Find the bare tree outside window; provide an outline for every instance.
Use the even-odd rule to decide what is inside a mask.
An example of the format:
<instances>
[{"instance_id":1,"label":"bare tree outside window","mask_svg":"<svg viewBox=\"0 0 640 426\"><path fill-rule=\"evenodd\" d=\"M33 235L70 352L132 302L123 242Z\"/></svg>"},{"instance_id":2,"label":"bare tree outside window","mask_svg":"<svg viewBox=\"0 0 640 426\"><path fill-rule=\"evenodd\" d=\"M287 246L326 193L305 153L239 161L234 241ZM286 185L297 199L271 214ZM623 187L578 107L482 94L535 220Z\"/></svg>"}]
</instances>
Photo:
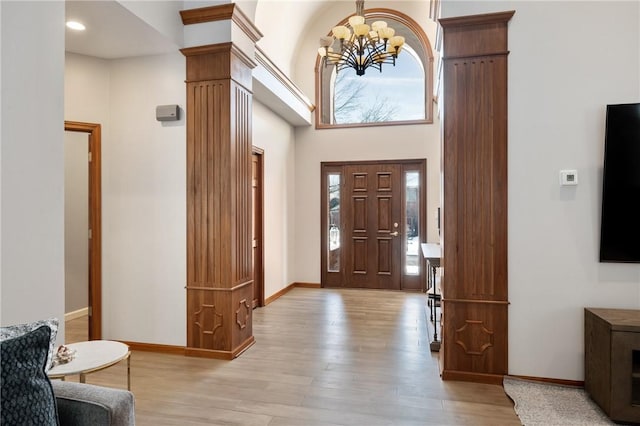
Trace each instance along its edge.
<instances>
[{"instance_id":1,"label":"bare tree outside window","mask_svg":"<svg viewBox=\"0 0 640 426\"><path fill-rule=\"evenodd\" d=\"M349 70L344 70L335 74L333 81L331 118L333 124L351 124L374 123L424 119L425 113L424 92L425 82L424 71L416 56L405 52L397 58L396 67L390 66L384 68L382 73L372 70L368 71L364 76L358 76Z\"/></svg>"},{"instance_id":2,"label":"bare tree outside window","mask_svg":"<svg viewBox=\"0 0 640 426\"><path fill-rule=\"evenodd\" d=\"M386 97L376 94L373 103L368 100L366 94L367 89L372 89L364 81L352 78L347 78L346 70L336 75L333 96L333 122L337 124L354 123L354 122L365 123L394 121L398 107Z\"/></svg>"}]
</instances>

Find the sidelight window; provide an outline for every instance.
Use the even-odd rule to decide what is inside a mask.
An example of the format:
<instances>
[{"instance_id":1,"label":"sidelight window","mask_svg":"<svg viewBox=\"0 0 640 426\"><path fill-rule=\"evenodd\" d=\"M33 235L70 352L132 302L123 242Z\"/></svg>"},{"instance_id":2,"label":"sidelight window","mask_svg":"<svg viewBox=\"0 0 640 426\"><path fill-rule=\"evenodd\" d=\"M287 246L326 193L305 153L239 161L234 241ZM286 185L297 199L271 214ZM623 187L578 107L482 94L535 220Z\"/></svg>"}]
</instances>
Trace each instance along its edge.
<instances>
[{"instance_id":1,"label":"sidelight window","mask_svg":"<svg viewBox=\"0 0 640 426\"><path fill-rule=\"evenodd\" d=\"M405 186L405 224L404 253L405 275L420 275L420 254L419 250L420 244L420 173L417 171L407 171L404 176Z\"/></svg>"},{"instance_id":2,"label":"sidelight window","mask_svg":"<svg viewBox=\"0 0 640 426\"><path fill-rule=\"evenodd\" d=\"M328 192L327 196L328 204L328 216L327 240L328 260L327 264L328 272L340 272L341 231L340 210L340 195L341 175L338 173L331 173L327 175L328 182L327 183Z\"/></svg>"}]
</instances>

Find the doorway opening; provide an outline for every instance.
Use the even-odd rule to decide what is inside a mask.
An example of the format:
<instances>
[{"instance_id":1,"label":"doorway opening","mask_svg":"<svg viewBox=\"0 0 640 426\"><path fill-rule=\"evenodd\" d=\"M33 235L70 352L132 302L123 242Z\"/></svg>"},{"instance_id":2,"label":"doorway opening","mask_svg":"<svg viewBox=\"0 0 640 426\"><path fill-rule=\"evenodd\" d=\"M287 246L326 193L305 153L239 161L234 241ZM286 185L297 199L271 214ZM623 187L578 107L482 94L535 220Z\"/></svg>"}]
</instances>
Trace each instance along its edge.
<instances>
[{"instance_id":1,"label":"doorway opening","mask_svg":"<svg viewBox=\"0 0 640 426\"><path fill-rule=\"evenodd\" d=\"M263 189L264 175L264 150L254 146L252 150L252 251L253 277L253 295L252 308L261 307L265 305L264 290L264 253L263 249L264 229L263 223L264 219L264 193Z\"/></svg>"},{"instance_id":2,"label":"doorway opening","mask_svg":"<svg viewBox=\"0 0 640 426\"><path fill-rule=\"evenodd\" d=\"M347 162L321 162L322 189L321 194L321 273L322 287L365 288L424 291L426 287L424 261L420 253L420 243L426 241L426 159L412 160Z\"/></svg>"},{"instance_id":3,"label":"doorway opening","mask_svg":"<svg viewBox=\"0 0 640 426\"><path fill-rule=\"evenodd\" d=\"M101 128L100 124L69 121L65 121L65 262L66 266L65 295L65 319L80 320L79 324L86 324L86 329L74 329L66 340L94 340L101 339L102 324L101 262ZM81 296L74 301L73 294L66 294L75 291Z\"/></svg>"}]
</instances>

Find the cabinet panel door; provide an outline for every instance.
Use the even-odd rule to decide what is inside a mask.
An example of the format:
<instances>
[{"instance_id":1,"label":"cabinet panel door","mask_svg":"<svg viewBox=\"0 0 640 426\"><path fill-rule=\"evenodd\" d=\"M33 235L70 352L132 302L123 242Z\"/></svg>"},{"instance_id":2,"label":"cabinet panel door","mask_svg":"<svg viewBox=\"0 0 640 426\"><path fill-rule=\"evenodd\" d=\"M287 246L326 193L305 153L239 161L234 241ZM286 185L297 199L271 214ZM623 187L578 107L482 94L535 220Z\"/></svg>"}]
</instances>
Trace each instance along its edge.
<instances>
[{"instance_id":1,"label":"cabinet panel door","mask_svg":"<svg viewBox=\"0 0 640 426\"><path fill-rule=\"evenodd\" d=\"M611 364L611 412L610 416L614 421L627 422L640 422L640 333L612 331Z\"/></svg>"}]
</instances>

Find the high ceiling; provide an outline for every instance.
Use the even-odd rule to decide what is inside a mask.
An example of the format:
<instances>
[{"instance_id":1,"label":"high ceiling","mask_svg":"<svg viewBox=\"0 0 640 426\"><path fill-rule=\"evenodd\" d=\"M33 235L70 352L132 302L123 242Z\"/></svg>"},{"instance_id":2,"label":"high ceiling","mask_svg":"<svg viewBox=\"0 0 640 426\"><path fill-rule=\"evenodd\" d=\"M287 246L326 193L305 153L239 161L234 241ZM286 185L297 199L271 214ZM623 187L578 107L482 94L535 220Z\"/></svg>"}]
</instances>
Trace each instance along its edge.
<instances>
[{"instance_id":1,"label":"high ceiling","mask_svg":"<svg viewBox=\"0 0 640 426\"><path fill-rule=\"evenodd\" d=\"M78 20L84 23L88 29L80 32L66 29L66 51L107 59L152 55L175 52L182 47L183 28L179 15L179 10L230 2L230 0L87 0L67 0L66 5L66 18ZM301 46L309 38L317 46L317 40L341 19L355 11L355 0L235 0L239 6L265 36L257 43L285 74L295 78L295 64L299 60ZM374 0L369 0L364 7L387 7L393 2ZM327 24L310 30L320 19ZM398 7L405 2L399 2L394 5Z\"/></svg>"},{"instance_id":2,"label":"high ceiling","mask_svg":"<svg viewBox=\"0 0 640 426\"><path fill-rule=\"evenodd\" d=\"M78 20L85 24L88 29L80 32L66 29L66 51L107 59L158 54L174 52L181 47L130 11L136 6L135 1L123 1L105 0L91 1L87 0L73 1L67 0L66 5L66 20ZM295 47L295 43L290 43L303 33L308 22L320 11L335 2L326 0L246 0L237 2L238 5L256 24L265 35L264 45L274 44L279 49L273 49L276 55L290 56ZM204 5L228 2L211 0L212 1L171 1L180 5L176 9L200 7ZM167 5L168 1L144 2L145 4L155 3L154 7L161 8Z\"/></svg>"},{"instance_id":3,"label":"high ceiling","mask_svg":"<svg viewBox=\"0 0 640 426\"><path fill-rule=\"evenodd\" d=\"M66 1L66 20L80 20L86 27L86 31L74 31L67 28L65 43L66 51L107 59L149 55L174 52L180 47L137 17L116 1Z\"/></svg>"}]
</instances>

